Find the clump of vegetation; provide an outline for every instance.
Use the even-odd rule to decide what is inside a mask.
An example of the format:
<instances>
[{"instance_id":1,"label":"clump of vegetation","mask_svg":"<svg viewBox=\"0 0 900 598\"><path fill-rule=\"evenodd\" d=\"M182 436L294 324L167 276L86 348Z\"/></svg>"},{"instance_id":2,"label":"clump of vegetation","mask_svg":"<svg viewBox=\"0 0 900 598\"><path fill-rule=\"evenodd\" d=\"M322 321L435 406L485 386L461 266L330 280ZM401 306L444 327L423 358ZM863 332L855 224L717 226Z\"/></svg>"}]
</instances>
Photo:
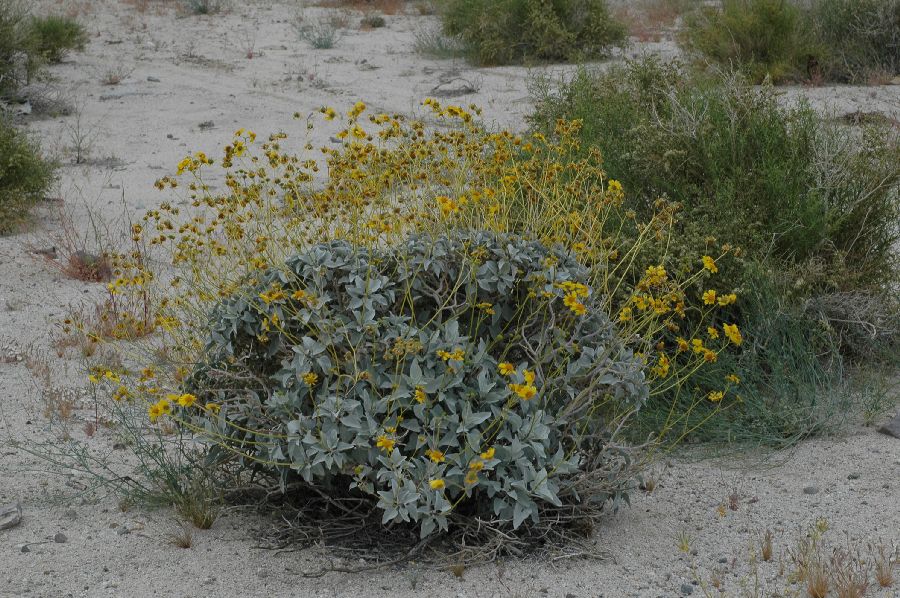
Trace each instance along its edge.
<instances>
[{"instance_id":1,"label":"clump of vegetation","mask_svg":"<svg viewBox=\"0 0 900 598\"><path fill-rule=\"evenodd\" d=\"M191 398L181 416L214 436L230 451L253 445L248 457L260 465L275 463L283 485L302 480L336 500L372 497L385 523L414 522L423 537L447 528L453 519L477 517L515 528L554 507L570 514L602 506L597 497L620 502L633 473L609 442L617 425L609 416L638 409L649 394L641 360L626 347L586 281L588 272L571 254L511 235L487 233L455 233L438 237L411 235L399 248L366 250L346 241L317 245L289 260L286 266L256 275L257 283L240 291L214 310L205 358L185 384Z\"/></svg>"},{"instance_id":2,"label":"clump of vegetation","mask_svg":"<svg viewBox=\"0 0 900 598\"><path fill-rule=\"evenodd\" d=\"M18 130L4 117L0 114L0 234L6 234L14 231L27 219L30 208L43 199L53 180L54 166L43 158L37 145L24 133Z\"/></svg>"},{"instance_id":3,"label":"clump of vegetation","mask_svg":"<svg viewBox=\"0 0 900 598\"><path fill-rule=\"evenodd\" d=\"M758 82L768 77L775 82L803 80L817 82L824 81L865 82L874 78L889 78L900 71L900 0L814 0L803 3L796 0L724 0L720 5L705 5L687 14L680 41L687 50L715 64L739 69L753 81Z\"/></svg>"},{"instance_id":4,"label":"clump of vegetation","mask_svg":"<svg viewBox=\"0 0 900 598\"><path fill-rule=\"evenodd\" d=\"M886 81L900 73L900 0L818 0L812 3L810 23L814 26L814 35L823 51L820 67L826 80L859 83Z\"/></svg>"},{"instance_id":5,"label":"clump of vegetation","mask_svg":"<svg viewBox=\"0 0 900 598\"><path fill-rule=\"evenodd\" d=\"M604 507L620 505L646 454L615 441L649 399L697 387L694 399L710 415L738 401L735 378L698 380L698 372L742 349L745 337L733 320L739 296L720 286L716 275L730 266L730 249L702 244L689 264L675 265L665 247L678 217L676 207L662 200L643 216L627 206L621 183L606 177L598 153L578 156L578 123L560 122L551 136L487 131L477 120L477 107L443 106L431 98L423 103L440 127L390 114L365 115L365 103L355 104L333 134L346 143L324 149L329 173L323 186L315 181L320 164L309 155L291 155L281 150L285 134L274 134L257 149L255 133L239 130L218 161L201 152L184 157L176 174L159 180L160 189L186 189L186 206L165 202L132 228L133 239L154 252L163 251L173 269L164 276L154 269L162 256L117 259L110 293L119 303L154 296L147 330L155 335L150 353L137 355L131 371L94 371L92 380L113 395L112 405L129 413L142 409L153 430L190 436L208 458L224 467L219 495L249 482L272 484L306 505L298 525L338 539L349 524L368 535L388 523L405 539L447 531L459 544L494 551L515 551L577 537ZM205 172L219 162L230 184L218 192L205 185ZM650 447L662 441L678 422L662 422L649 437ZM321 108L325 122L338 121L336 109ZM345 507L353 503L355 517L348 523Z\"/></svg>"},{"instance_id":6,"label":"clump of vegetation","mask_svg":"<svg viewBox=\"0 0 900 598\"><path fill-rule=\"evenodd\" d=\"M182 4L189 13L197 15L207 15L219 13L227 9L231 0L182 0Z\"/></svg>"},{"instance_id":7,"label":"clump of vegetation","mask_svg":"<svg viewBox=\"0 0 900 598\"><path fill-rule=\"evenodd\" d=\"M315 49L330 49L334 48L340 38L341 19L333 17L326 18L319 16L310 18L300 13L294 21L294 27L299 38L308 43Z\"/></svg>"},{"instance_id":8,"label":"clump of vegetation","mask_svg":"<svg viewBox=\"0 0 900 598\"><path fill-rule=\"evenodd\" d=\"M381 28L386 27L386 21L384 17L380 15L376 14L370 14L363 17L361 21L361 26L368 29Z\"/></svg>"},{"instance_id":9,"label":"clump of vegetation","mask_svg":"<svg viewBox=\"0 0 900 598\"><path fill-rule=\"evenodd\" d=\"M543 86L533 123L539 130L550 134L558 118L581 121L579 154L594 150L603 154L605 169L622 182L634 210L645 215L659 196L678 203L683 211L669 249L676 264L692 260L691 249L681 261L679 243L733 244L738 247L721 281L745 298L738 312L742 328L757 340L734 361L725 359L699 377L736 373L741 379L741 404L710 421L701 436L724 440L756 436L779 442L821 429L830 414L839 413L846 395L835 391L843 373L841 357L872 358L897 343L897 305L890 288L897 275L900 151L896 133L887 127L866 127L861 133L823 120L804 104L780 106L771 87L755 88L734 77L690 78L678 67L649 59L596 76L583 71L556 91ZM672 409L686 415L686 432L707 420L702 410L687 412L688 397L643 410L648 430L672 417Z\"/></svg>"},{"instance_id":10,"label":"clump of vegetation","mask_svg":"<svg viewBox=\"0 0 900 598\"><path fill-rule=\"evenodd\" d=\"M705 5L687 15L680 41L687 50L701 55L715 63L741 69L751 80L758 82L768 77L777 82L810 75L807 69L818 53L813 47L813 41L800 8L788 0L724 0L720 5Z\"/></svg>"},{"instance_id":11,"label":"clump of vegetation","mask_svg":"<svg viewBox=\"0 0 900 598\"><path fill-rule=\"evenodd\" d=\"M57 16L41 17L30 17L26 4L18 0L0 0L0 96L15 94L19 87L26 83L42 69L43 65L61 61L68 50L82 48L87 41L87 34L82 26L70 18Z\"/></svg>"},{"instance_id":12,"label":"clump of vegetation","mask_svg":"<svg viewBox=\"0 0 900 598\"><path fill-rule=\"evenodd\" d=\"M515 63L532 60L543 61L559 61L605 57L612 47L624 45L627 28L612 17L605 0L557 0L550 2L543 0L448 0L441 9L445 33L460 40L470 58L478 64L487 65Z\"/></svg>"},{"instance_id":13,"label":"clump of vegetation","mask_svg":"<svg viewBox=\"0 0 900 598\"><path fill-rule=\"evenodd\" d=\"M31 53L43 60L50 63L59 63L70 49L83 49L89 38L83 26L71 18L60 16L33 17L29 24L28 42Z\"/></svg>"}]
</instances>

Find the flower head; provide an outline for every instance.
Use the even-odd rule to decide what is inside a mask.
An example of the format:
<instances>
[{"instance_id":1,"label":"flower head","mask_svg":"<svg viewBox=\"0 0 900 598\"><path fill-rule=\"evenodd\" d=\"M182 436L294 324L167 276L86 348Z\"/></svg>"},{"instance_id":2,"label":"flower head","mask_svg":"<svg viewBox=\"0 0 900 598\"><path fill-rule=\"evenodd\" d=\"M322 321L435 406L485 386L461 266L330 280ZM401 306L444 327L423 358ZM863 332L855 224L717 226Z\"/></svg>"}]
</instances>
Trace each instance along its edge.
<instances>
[{"instance_id":1,"label":"flower head","mask_svg":"<svg viewBox=\"0 0 900 598\"><path fill-rule=\"evenodd\" d=\"M397 441L385 435L381 435L377 438L376 447L382 449L387 453L391 453Z\"/></svg>"},{"instance_id":2,"label":"flower head","mask_svg":"<svg viewBox=\"0 0 900 598\"><path fill-rule=\"evenodd\" d=\"M445 481L439 478L438 479L434 479L429 482L429 485L432 490L440 490L445 488Z\"/></svg>"},{"instance_id":3,"label":"flower head","mask_svg":"<svg viewBox=\"0 0 900 598\"><path fill-rule=\"evenodd\" d=\"M711 256L706 255L702 256L703 268L714 274L718 272L718 268L714 259Z\"/></svg>"},{"instance_id":4,"label":"flower head","mask_svg":"<svg viewBox=\"0 0 900 598\"><path fill-rule=\"evenodd\" d=\"M508 376L512 375L516 373L516 368L512 363L506 362L501 362L498 366L498 370L501 375Z\"/></svg>"},{"instance_id":5,"label":"flower head","mask_svg":"<svg viewBox=\"0 0 900 598\"><path fill-rule=\"evenodd\" d=\"M702 296L703 301L705 305L713 305L716 303L716 299L717 295L715 290L710 289L704 292Z\"/></svg>"},{"instance_id":6,"label":"flower head","mask_svg":"<svg viewBox=\"0 0 900 598\"><path fill-rule=\"evenodd\" d=\"M317 374L313 372L308 372L302 375L302 379L305 384L310 387L314 386L317 382L319 378Z\"/></svg>"},{"instance_id":7,"label":"flower head","mask_svg":"<svg viewBox=\"0 0 900 598\"><path fill-rule=\"evenodd\" d=\"M743 340L741 332L736 324L726 324L722 326L726 335L733 344L740 346Z\"/></svg>"}]
</instances>

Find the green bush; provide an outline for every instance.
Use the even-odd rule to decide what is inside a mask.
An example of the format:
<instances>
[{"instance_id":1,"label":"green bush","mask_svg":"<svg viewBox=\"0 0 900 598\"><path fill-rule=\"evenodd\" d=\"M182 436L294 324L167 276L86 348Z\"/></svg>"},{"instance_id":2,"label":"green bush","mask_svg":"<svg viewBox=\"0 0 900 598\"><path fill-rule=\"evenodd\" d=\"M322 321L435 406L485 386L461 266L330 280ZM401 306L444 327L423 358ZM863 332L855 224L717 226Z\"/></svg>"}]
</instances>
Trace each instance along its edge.
<instances>
[{"instance_id":1,"label":"green bush","mask_svg":"<svg viewBox=\"0 0 900 598\"><path fill-rule=\"evenodd\" d=\"M601 57L606 55L611 47L624 45L626 37L626 28L611 16L605 0L449 0L443 8L442 17L446 34L460 39L472 60L483 65L517 63L525 60L556 61Z\"/></svg>"},{"instance_id":2,"label":"green bush","mask_svg":"<svg viewBox=\"0 0 900 598\"><path fill-rule=\"evenodd\" d=\"M824 76L830 80L850 82L866 82L871 79L888 78L900 73L900 0L817 0L812 5L811 21L814 25L816 36L821 46L826 49L821 66Z\"/></svg>"},{"instance_id":3,"label":"green bush","mask_svg":"<svg viewBox=\"0 0 900 598\"><path fill-rule=\"evenodd\" d=\"M819 291L841 291L879 288L895 279L898 232L898 184L900 180L900 149L896 133L886 126L865 128L863 144L852 129L823 120L804 101L791 106L781 106L772 87L755 88L734 77L688 78L678 66L645 59L596 77L582 70L557 93L538 89L539 103L531 122L540 130L551 132L558 118L581 119L582 151L598 147L609 175L621 181L630 197L639 198L635 208L647 212L660 195L682 204L681 233L690 243L710 236L740 246L751 260L771 260L783 272L790 272L801 295ZM741 278L731 281L740 287Z\"/></svg>"},{"instance_id":4,"label":"green bush","mask_svg":"<svg viewBox=\"0 0 900 598\"><path fill-rule=\"evenodd\" d=\"M537 87L538 103L533 125L548 134L559 118L582 120L580 153L600 150L608 175L622 182L631 207L646 215L660 195L683 206L668 250L677 264L690 265L697 243L718 247L726 243L741 247L722 269L721 284L749 300L739 302L736 318L749 341L738 361L725 357L698 376L698 383L737 372L743 403L708 421L709 410L687 408L696 401L691 393L648 404L639 417L639 429L649 431L662 421L679 421L687 432L706 422L700 437L720 439L751 436L771 442L801 438L800 424L808 424L807 434L822 428L822 420L809 414L811 392L827 403L846 356L868 361L897 340L897 304L891 299L898 272L896 247L900 238L900 145L895 130L872 126L861 130L826 121L804 103L781 106L771 86L753 87L736 77L690 78L677 66L646 59L596 76L582 71L554 92L546 81Z\"/></svg>"},{"instance_id":5,"label":"green bush","mask_svg":"<svg viewBox=\"0 0 900 598\"><path fill-rule=\"evenodd\" d=\"M27 13L24 3L14 0L0 0L0 96L7 95L15 91L27 76L27 70L29 65L27 49Z\"/></svg>"},{"instance_id":6,"label":"green bush","mask_svg":"<svg viewBox=\"0 0 900 598\"><path fill-rule=\"evenodd\" d=\"M300 479L334 499L368 497L383 512L382 523L414 522L423 537L452 523L457 511L515 528L553 509L573 509L622 499L632 470L609 443L617 414L637 409L649 395L641 360L624 346L608 316L594 304L602 299L581 283L587 271L569 255L511 235L458 232L436 238L414 234L397 249L371 251L340 240L318 245L289 260L286 269L266 272L257 284L221 304L213 313L206 359L186 383L188 405L181 417L206 430L208 438L279 476L284 484ZM561 300L574 292L588 310L579 318Z\"/></svg>"},{"instance_id":7,"label":"green bush","mask_svg":"<svg viewBox=\"0 0 900 598\"><path fill-rule=\"evenodd\" d=\"M808 76L807 67L819 53L813 49L813 40L801 10L789 0L723 0L721 6L704 6L686 15L684 28L679 40L686 50L703 56L714 63L740 69L755 83L769 76L775 82Z\"/></svg>"},{"instance_id":8,"label":"green bush","mask_svg":"<svg viewBox=\"0 0 900 598\"><path fill-rule=\"evenodd\" d=\"M83 49L88 40L87 33L82 25L70 18L59 16L34 17L29 24L28 41L31 54L50 63L59 63L70 49Z\"/></svg>"},{"instance_id":9,"label":"green bush","mask_svg":"<svg viewBox=\"0 0 900 598\"><path fill-rule=\"evenodd\" d=\"M679 39L685 49L718 65L739 69L756 83L770 76L774 82L796 80L856 82L865 82L872 78L889 78L900 72L900 0L812 0L802 3L797 0L723 0L721 6L704 6L687 14L684 29Z\"/></svg>"},{"instance_id":10,"label":"green bush","mask_svg":"<svg viewBox=\"0 0 900 598\"><path fill-rule=\"evenodd\" d=\"M42 158L37 145L0 115L0 234L5 234L13 231L27 218L28 210L31 206L42 199L53 178L53 166Z\"/></svg>"}]
</instances>

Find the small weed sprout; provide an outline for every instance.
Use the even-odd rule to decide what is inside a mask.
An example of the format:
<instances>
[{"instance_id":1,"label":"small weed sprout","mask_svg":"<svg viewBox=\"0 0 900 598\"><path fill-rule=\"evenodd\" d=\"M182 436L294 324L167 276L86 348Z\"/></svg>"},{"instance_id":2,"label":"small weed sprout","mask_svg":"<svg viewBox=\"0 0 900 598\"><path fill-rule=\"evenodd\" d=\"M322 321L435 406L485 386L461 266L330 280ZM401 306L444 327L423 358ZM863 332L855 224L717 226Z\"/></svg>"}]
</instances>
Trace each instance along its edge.
<instances>
[{"instance_id":1,"label":"small weed sprout","mask_svg":"<svg viewBox=\"0 0 900 598\"><path fill-rule=\"evenodd\" d=\"M187 525L182 523L175 532L172 532L169 537L170 542L176 547L184 549L190 549L193 545L193 530Z\"/></svg>"},{"instance_id":2,"label":"small weed sprout","mask_svg":"<svg viewBox=\"0 0 900 598\"><path fill-rule=\"evenodd\" d=\"M183 8L190 14L199 15L207 15L216 14L225 11L230 5L230 0L181 0Z\"/></svg>"},{"instance_id":3,"label":"small weed sprout","mask_svg":"<svg viewBox=\"0 0 900 598\"><path fill-rule=\"evenodd\" d=\"M888 547L883 544L881 544L876 547L870 545L869 550L873 557L874 561L874 573L876 581L881 588L886 588L893 587L895 582L894 571L900 563L900 548L892 546Z\"/></svg>"},{"instance_id":4,"label":"small weed sprout","mask_svg":"<svg viewBox=\"0 0 900 598\"><path fill-rule=\"evenodd\" d=\"M323 16L310 17L304 12L299 12L293 21L293 25L299 39L306 42L316 49L333 49L341 38L340 29L343 20L338 17L331 16L327 17Z\"/></svg>"},{"instance_id":5,"label":"small weed sprout","mask_svg":"<svg viewBox=\"0 0 900 598\"><path fill-rule=\"evenodd\" d=\"M773 553L773 535L771 531L767 529L762 538L760 552L762 560L766 562L772 561Z\"/></svg>"}]
</instances>

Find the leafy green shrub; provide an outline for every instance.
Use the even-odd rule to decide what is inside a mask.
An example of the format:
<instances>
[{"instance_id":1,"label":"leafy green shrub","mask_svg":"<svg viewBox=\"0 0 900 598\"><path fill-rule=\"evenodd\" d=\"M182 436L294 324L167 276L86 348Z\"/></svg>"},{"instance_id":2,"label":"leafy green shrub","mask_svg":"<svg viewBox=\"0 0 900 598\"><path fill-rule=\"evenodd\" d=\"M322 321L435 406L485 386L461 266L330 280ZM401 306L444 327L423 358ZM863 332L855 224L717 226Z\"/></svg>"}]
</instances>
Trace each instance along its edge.
<instances>
[{"instance_id":1,"label":"leafy green shrub","mask_svg":"<svg viewBox=\"0 0 900 598\"><path fill-rule=\"evenodd\" d=\"M890 298L898 273L896 246L900 237L900 147L896 133L887 127L869 127L859 131L821 119L808 105L782 106L771 87L755 88L734 77L687 78L679 67L648 59L595 76L582 71L555 93L547 86L537 88L540 101L532 123L543 132L552 132L558 118L581 120L579 153L600 151L607 171L624 184L631 208L646 215L660 195L680 204L683 209L667 248L676 264L689 265L698 243L739 245L720 275L722 287L735 289L742 298L734 317L753 342L734 358L723 358L695 378L698 386L734 373L742 380L737 392L742 400L713 419L707 409L686 408L697 403L691 392L649 403L639 416L641 431L651 430L661 422L678 421L686 433L706 421L701 437L719 439L751 436L773 442L795 440L804 434L792 425L808 425L807 433L822 429L822 421L807 409L823 407L840 377L842 355L871 360L882 348L896 343L897 303ZM813 406L807 399L814 388L822 399Z\"/></svg>"},{"instance_id":2,"label":"leafy green shrub","mask_svg":"<svg viewBox=\"0 0 900 598\"><path fill-rule=\"evenodd\" d=\"M268 271L247 291L224 302L214 311L206 360L188 381L188 416L216 442L278 472L283 482L298 477L333 497L370 495L383 512L383 522L415 522L424 536L447 527L455 510L515 527L549 509L622 500L631 470L609 443L617 412L636 410L649 395L641 360L622 344L613 325L584 281L587 270L569 255L517 237L486 233L459 233L437 238L414 234L396 250L368 250L341 240L314 246L289 261L285 270ZM577 312L564 297L578 296L586 312Z\"/></svg>"},{"instance_id":3,"label":"leafy green shrub","mask_svg":"<svg viewBox=\"0 0 900 598\"><path fill-rule=\"evenodd\" d=\"M28 41L32 55L50 63L56 63L62 60L69 49L82 49L88 41L87 33L82 25L70 18L59 16L34 17L29 24Z\"/></svg>"},{"instance_id":4,"label":"leafy green shrub","mask_svg":"<svg viewBox=\"0 0 900 598\"><path fill-rule=\"evenodd\" d=\"M816 37L823 48L827 49L822 60L821 68L825 77L830 80L854 82L865 82L872 78L889 78L900 73L900 0L816 0L811 7L811 21L814 25Z\"/></svg>"},{"instance_id":5,"label":"leafy green shrub","mask_svg":"<svg viewBox=\"0 0 900 598\"><path fill-rule=\"evenodd\" d=\"M716 63L741 69L752 81L759 82L768 76L775 82L809 75L805 68L819 53L813 49L813 40L802 12L791 0L723 0L721 6L713 5L703 6L687 15L680 41L687 50L701 55Z\"/></svg>"},{"instance_id":6,"label":"leafy green shrub","mask_svg":"<svg viewBox=\"0 0 900 598\"><path fill-rule=\"evenodd\" d=\"M442 16L445 32L462 40L472 60L483 65L513 63L531 59L552 61L599 57L606 55L611 47L623 45L627 29L610 15L606 0L449 0L443 8Z\"/></svg>"},{"instance_id":7,"label":"leafy green shrub","mask_svg":"<svg viewBox=\"0 0 900 598\"><path fill-rule=\"evenodd\" d=\"M37 145L0 115L0 235L11 232L27 218L28 210L31 206L42 199L53 178L53 166L42 158Z\"/></svg>"},{"instance_id":8,"label":"leafy green shrub","mask_svg":"<svg viewBox=\"0 0 900 598\"><path fill-rule=\"evenodd\" d=\"M895 133L885 127L866 128L864 144L851 129L823 121L806 103L781 106L772 87L749 87L738 78L718 77L707 80L686 77L679 66L646 59L595 77L583 70L554 94L544 87L533 122L540 130L551 131L558 118L581 119L582 152L595 147L603 154L605 168L624 185L638 210L648 212L655 198L664 196L683 205L681 236L691 242L711 236L741 247L751 260L773 260L781 271L792 272L801 295L816 291L878 288L892 280L896 272L895 244L898 239L898 192L900 147ZM731 280L737 288L743 281L739 278ZM739 275L740 269L729 269L729 273Z\"/></svg>"}]
</instances>

